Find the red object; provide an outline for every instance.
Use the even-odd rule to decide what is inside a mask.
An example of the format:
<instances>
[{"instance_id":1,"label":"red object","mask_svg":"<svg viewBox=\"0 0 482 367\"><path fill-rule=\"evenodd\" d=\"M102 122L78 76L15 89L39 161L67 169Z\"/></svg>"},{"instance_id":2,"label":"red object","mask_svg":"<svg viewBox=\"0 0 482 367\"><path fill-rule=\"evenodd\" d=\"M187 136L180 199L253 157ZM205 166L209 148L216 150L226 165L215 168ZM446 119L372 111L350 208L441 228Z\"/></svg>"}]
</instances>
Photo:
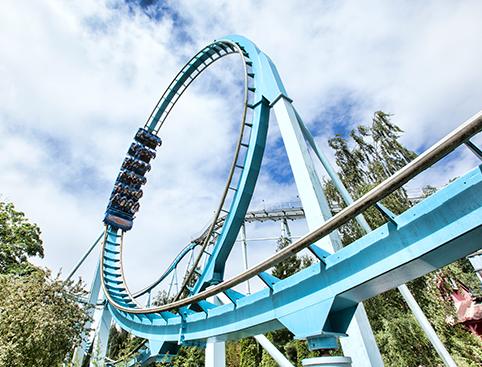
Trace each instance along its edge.
<instances>
[{"instance_id":1,"label":"red object","mask_svg":"<svg viewBox=\"0 0 482 367\"><path fill-rule=\"evenodd\" d=\"M479 336L482 336L482 303L472 295L466 287L459 283L459 286L457 290L450 295L454 303L456 309L457 321L463 324L473 333Z\"/></svg>"}]
</instances>

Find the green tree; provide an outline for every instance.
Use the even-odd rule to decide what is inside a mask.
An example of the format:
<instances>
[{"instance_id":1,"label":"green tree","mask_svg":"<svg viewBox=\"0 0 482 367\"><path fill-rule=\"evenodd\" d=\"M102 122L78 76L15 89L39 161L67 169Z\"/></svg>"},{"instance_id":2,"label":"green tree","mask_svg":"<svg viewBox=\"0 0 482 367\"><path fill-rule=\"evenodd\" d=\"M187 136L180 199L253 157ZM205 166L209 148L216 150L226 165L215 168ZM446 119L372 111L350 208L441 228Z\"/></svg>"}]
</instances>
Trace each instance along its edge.
<instances>
[{"instance_id":1,"label":"green tree","mask_svg":"<svg viewBox=\"0 0 482 367\"><path fill-rule=\"evenodd\" d=\"M279 263L274 267L272 271L272 275L280 279L284 279L290 276L299 271L302 263L302 260L297 256L295 255ZM280 237L277 242L277 247L276 251L279 251L287 246L291 243L291 240L285 237Z\"/></svg>"},{"instance_id":2,"label":"green tree","mask_svg":"<svg viewBox=\"0 0 482 367\"><path fill-rule=\"evenodd\" d=\"M11 273L22 274L30 272L35 268L26 260L32 256L38 256L43 257L44 253L40 236L41 232L38 226L29 222L24 213L17 211L12 203L8 203L0 202L0 274Z\"/></svg>"},{"instance_id":3,"label":"green tree","mask_svg":"<svg viewBox=\"0 0 482 367\"><path fill-rule=\"evenodd\" d=\"M360 197L416 157L415 153L404 147L399 140L402 130L390 121L390 115L378 110L374 115L371 127L361 126L351 132L352 144L339 135L329 141L330 146L335 150L335 157L341 178L355 199ZM392 290L366 301L366 308L375 336L386 365L409 366L439 366L441 361L428 341L397 290ZM435 286L437 277L441 274L463 277L465 283L475 284L477 280L465 260L461 260L437 272L429 274L410 283L409 287L449 351L460 366L479 366L482 356L480 339L476 338L460 325L449 325L446 321L448 316L454 316L454 308L450 302L443 302L444 298L439 289ZM405 190L401 189L381 201L385 206L397 215L411 206ZM340 229L343 242L346 246L364 234L356 222L352 221ZM374 207L365 212L365 217L372 228L376 228L387 221ZM328 199L333 206L346 206L331 182L325 182L325 189ZM430 195L435 191L432 187L427 187L424 195Z\"/></svg>"},{"instance_id":4,"label":"green tree","mask_svg":"<svg viewBox=\"0 0 482 367\"><path fill-rule=\"evenodd\" d=\"M204 349L200 348L190 347L181 347L178 353L173 360L173 367L204 367L205 364Z\"/></svg>"},{"instance_id":5,"label":"green tree","mask_svg":"<svg viewBox=\"0 0 482 367\"><path fill-rule=\"evenodd\" d=\"M229 341L227 342L226 343L226 363L227 367L240 367L240 361L241 347L239 342L235 341Z\"/></svg>"},{"instance_id":6,"label":"green tree","mask_svg":"<svg viewBox=\"0 0 482 367\"><path fill-rule=\"evenodd\" d=\"M0 300L0 366L58 366L73 349L80 340L81 331L88 318L86 311L77 301L78 297L84 293L80 282L75 284L71 282L65 283L58 278L52 279L49 273L29 263L28 258L34 256L43 257L44 253L40 228L28 220L23 212L17 211L12 203L0 202L0 292L2 296Z\"/></svg>"},{"instance_id":7,"label":"green tree","mask_svg":"<svg viewBox=\"0 0 482 367\"><path fill-rule=\"evenodd\" d=\"M253 337L245 338L239 341L240 345L240 362L239 367L258 367L261 361L262 353L260 347Z\"/></svg>"},{"instance_id":8,"label":"green tree","mask_svg":"<svg viewBox=\"0 0 482 367\"><path fill-rule=\"evenodd\" d=\"M129 333L123 329L119 329L117 326L113 325L110 330L109 335L109 340L107 352L108 357L113 360L117 360L123 355L127 352L129 344Z\"/></svg>"},{"instance_id":9,"label":"green tree","mask_svg":"<svg viewBox=\"0 0 482 367\"><path fill-rule=\"evenodd\" d=\"M83 292L80 283L67 285L59 279L51 279L48 273L38 269L25 276L11 275L0 275L0 339L0 366L19 367L46 367L59 366L67 354L72 352L73 348L79 341L83 326L87 319L85 311L75 300L75 295L79 295Z\"/></svg>"}]
</instances>

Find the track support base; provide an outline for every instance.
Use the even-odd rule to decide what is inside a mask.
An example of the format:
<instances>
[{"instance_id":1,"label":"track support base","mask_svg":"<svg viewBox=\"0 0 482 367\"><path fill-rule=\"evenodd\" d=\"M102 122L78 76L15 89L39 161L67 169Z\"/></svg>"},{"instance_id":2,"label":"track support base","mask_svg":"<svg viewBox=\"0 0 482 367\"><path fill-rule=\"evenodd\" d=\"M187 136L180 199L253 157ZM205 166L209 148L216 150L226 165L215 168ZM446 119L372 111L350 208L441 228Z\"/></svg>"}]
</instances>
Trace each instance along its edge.
<instances>
[{"instance_id":1,"label":"track support base","mask_svg":"<svg viewBox=\"0 0 482 367\"><path fill-rule=\"evenodd\" d=\"M350 357L340 356L331 356L329 357L321 357L302 359L302 365L308 367L352 367L352 361Z\"/></svg>"}]
</instances>

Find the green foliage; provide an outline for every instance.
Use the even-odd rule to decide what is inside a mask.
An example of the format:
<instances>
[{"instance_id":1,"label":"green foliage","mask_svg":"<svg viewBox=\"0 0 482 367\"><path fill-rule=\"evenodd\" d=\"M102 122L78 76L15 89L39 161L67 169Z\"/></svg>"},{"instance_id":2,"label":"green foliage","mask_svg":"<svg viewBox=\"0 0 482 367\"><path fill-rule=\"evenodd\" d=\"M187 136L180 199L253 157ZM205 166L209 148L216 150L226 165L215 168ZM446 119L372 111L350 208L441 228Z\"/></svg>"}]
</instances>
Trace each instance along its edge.
<instances>
[{"instance_id":1,"label":"green foliage","mask_svg":"<svg viewBox=\"0 0 482 367\"><path fill-rule=\"evenodd\" d=\"M470 291L473 296L478 297L482 297L482 289L480 281L474 274L474 269L468 259L462 259L449 265L444 268L444 275L449 279L455 279L467 287ZM455 290L453 287L453 283L448 282L444 282L443 286L446 293L450 293Z\"/></svg>"},{"instance_id":2,"label":"green foliage","mask_svg":"<svg viewBox=\"0 0 482 367\"><path fill-rule=\"evenodd\" d=\"M295 273L300 270L302 260L297 256L295 255L279 263L274 267L272 271L272 275L280 279L284 279ZM289 245L291 242L291 240L285 237L280 237L277 242L277 247L276 251L278 251Z\"/></svg>"},{"instance_id":3,"label":"green foliage","mask_svg":"<svg viewBox=\"0 0 482 367\"><path fill-rule=\"evenodd\" d=\"M58 279L51 279L48 274L40 270L36 270L25 276L9 275L0 275L0 339L0 366L19 367L47 367L58 366L72 349L74 345L78 343L83 326L87 319L85 310L80 307L72 295L81 294L82 290L80 284L65 284Z\"/></svg>"},{"instance_id":4,"label":"green foliage","mask_svg":"<svg viewBox=\"0 0 482 367\"><path fill-rule=\"evenodd\" d=\"M127 366L130 360L135 356L137 352L145 343L145 339L130 334L122 329L118 329L114 324L110 330L109 340L107 352L107 356L111 359L117 361L117 366L120 367Z\"/></svg>"},{"instance_id":5,"label":"green foliage","mask_svg":"<svg viewBox=\"0 0 482 367\"><path fill-rule=\"evenodd\" d=\"M337 136L328 142L335 151L335 157L340 170L340 176L354 198L358 198L382 181L400 169L417 155L406 148L398 141L402 130L390 121L389 115L379 111L375 113L371 127L360 126L349 134L353 140L352 145L341 136ZM392 290L366 301L366 310L386 366L437 366L442 364L434 349L426 338L398 291ZM447 296L451 290L447 289L445 296L435 285L440 283L436 277L452 277L475 289L480 289L479 281L474 274L473 270L466 260L460 260L437 272L429 274L410 283L409 287L441 339L459 366L479 366L482 361L482 342L460 325L448 325L447 318L454 317L454 308ZM402 188L381 202L394 213L401 213L410 207L406 192ZM353 221L341 228L342 241L346 246L363 235L363 231L357 223ZM372 228L376 228L387 221L374 207L365 212L365 217ZM333 206L346 206L331 182L325 182L325 189L328 199ZM436 190L428 185L423 191L425 196L431 195Z\"/></svg>"},{"instance_id":6,"label":"green foliage","mask_svg":"<svg viewBox=\"0 0 482 367\"><path fill-rule=\"evenodd\" d=\"M86 310L79 306L75 297L83 294L81 284L65 283L58 278L52 279L49 273L38 268L28 262L28 257L44 255L39 226L29 222L24 213L17 211L12 203L0 202L0 292L1 296L0 301L0 366L22 367L37 366L53 367L60 364L78 342L84 325L88 318Z\"/></svg>"},{"instance_id":7,"label":"green foliage","mask_svg":"<svg viewBox=\"0 0 482 367\"><path fill-rule=\"evenodd\" d=\"M17 274L24 274L33 271L34 267L26 259L31 256L44 256L39 227L35 224L30 223L22 212L16 211L14 205L11 203L0 202L0 274L10 273Z\"/></svg>"},{"instance_id":8,"label":"green foliage","mask_svg":"<svg viewBox=\"0 0 482 367\"><path fill-rule=\"evenodd\" d=\"M263 349L262 352L262 356L260 366L263 367L277 367L278 365L272 357Z\"/></svg>"},{"instance_id":9,"label":"green foliage","mask_svg":"<svg viewBox=\"0 0 482 367\"><path fill-rule=\"evenodd\" d=\"M239 340L241 353L240 354L240 362L239 367L258 367L261 361L261 357L262 353L261 348L255 340L254 338L251 337Z\"/></svg>"},{"instance_id":10,"label":"green foliage","mask_svg":"<svg viewBox=\"0 0 482 367\"><path fill-rule=\"evenodd\" d=\"M128 332L122 329L118 329L114 324L110 329L109 336L109 340L107 352L108 357L113 360L117 360L122 357L123 353L128 350L130 345L129 341L130 337Z\"/></svg>"},{"instance_id":11,"label":"green foliage","mask_svg":"<svg viewBox=\"0 0 482 367\"><path fill-rule=\"evenodd\" d=\"M232 341L228 341L225 345L226 347L226 363L227 367L240 367L240 362L241 346L239 342Z\"/></svg>"},{"instance_id":12,"label":"green foliage","mask_svg":"<svg viewBox=\"0 0 482 367\"><path fill-rule=\"evenodd\" d=\"M205 363L204 354L204 349L200 348L192 347L182 347L176 356L173 360L173 367L204 367Z\"/></svg>"}]
</instances>

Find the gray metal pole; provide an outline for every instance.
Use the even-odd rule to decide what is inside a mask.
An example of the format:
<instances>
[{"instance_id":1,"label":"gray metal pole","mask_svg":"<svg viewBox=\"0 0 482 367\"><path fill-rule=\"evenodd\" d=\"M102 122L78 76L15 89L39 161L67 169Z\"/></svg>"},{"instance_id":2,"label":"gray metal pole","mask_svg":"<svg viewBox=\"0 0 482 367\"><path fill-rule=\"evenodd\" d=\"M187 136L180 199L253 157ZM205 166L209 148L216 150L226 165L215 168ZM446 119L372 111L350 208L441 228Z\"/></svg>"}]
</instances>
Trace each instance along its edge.
<instances>
[{"instance_id":1,"label":"gray metal pole","mask_svg":"<svg viewBox=\"0 0 482 367\"><path fill-rule=\"evenodd\" d=\"M469 140L465 142L465 144L478 158L482 160L482 151L473 143Z\"/></svg>"},{"instance_id":2,"label":"gray metal pole","mask_svg":"<svg viewBox=\"0 0 482 367\"><path fill-rule=\"evenodd\" d=\"M255 340L260 344L275 361L279 366L284 367L294 367L284 355L263 335L254 335ZM245 270L249 269L248 268L247 243L245 223L243 223L240 230L242 246ZM251 294L249 279L246 283L247 294Z\"/></svg>"},{"instance_id":3,"label":"gray metal pole","mask_svg":"<svg viewBox=\"0 0 482 367\"><path fill-rule=\"evenodd\" d=\"M267 352L275 361L280 367L294 367L284 355L263 335L257 335L253 337L255 338L255 339Z\"/></svg>"},{"instance_id":4,"label":"gray metal pole","mask_svg":"<svg viewBox=\"0 0 482 367\"><path fill-rule=\"evenodd\" d=\"M282 233L282 237L283 237L289 240L290 243L292 241L292 237L290 229L286 218L283 218L282 221L281 227Z\"/></svg>"},{"instance_id":5,"label":"gray metal pole","mask_svg":"<svg viewBox=\"0 0 482 367\"><path fill-rule=\"evenodd\" d=\"M399 291L412 312L423 331L434 347L446 366L453 367L457 367L454 361L441 341L438 337L422 310L406 285L402 283L398 288ZM346 204L349 205L354 202L348 191L338 175L322 152L318 148L313 138L303 123L298 114L297 115L303 130L305 137L318 158L327 172ZM372 232L372 229L362 214L361 214L356 217L357 221L366 233Z\"/></svg>"},{"instance_id":6,"label":"gray metal pole","mask_svg":"<svg viewBox=\"0 0 482 367\"><path fill-rule=\"evenodd\" d=\"M413 296L406 285L404 283L402 286L398 287L398 289L406 301L420 325L423 329L427 337L430 341L443 361L446 366L457 367L457 366L443 344L440 340L426 317Z\"/></svg>"},{"instance_id":7,"label":"gray metal pole","mask_svg":"<svg viewBox=\"0 0 482 367\"><path fill-rule=\"evenodd\" d=\"M244 265L246 271L249 268L248 265L247 244L245 224L244 221L241 227L241 234L242 250ZM247 294L251 294L250 283L249 279L246 282L246 288Z\"/></svg>"},{"instance_id":8,"label":"gray metal pole","mask_svg":"<svg viewBox=\"0 0 482 367\"><path fill-rule=\"evenodd\" d=\"M72 270L65 280L64 282L68 282L72 277L85 260L90 254L103 237L104 233L101 233L101 234L97 239L91 246Z\"/></svg>"}]
</instances>

